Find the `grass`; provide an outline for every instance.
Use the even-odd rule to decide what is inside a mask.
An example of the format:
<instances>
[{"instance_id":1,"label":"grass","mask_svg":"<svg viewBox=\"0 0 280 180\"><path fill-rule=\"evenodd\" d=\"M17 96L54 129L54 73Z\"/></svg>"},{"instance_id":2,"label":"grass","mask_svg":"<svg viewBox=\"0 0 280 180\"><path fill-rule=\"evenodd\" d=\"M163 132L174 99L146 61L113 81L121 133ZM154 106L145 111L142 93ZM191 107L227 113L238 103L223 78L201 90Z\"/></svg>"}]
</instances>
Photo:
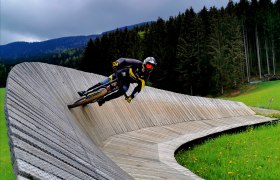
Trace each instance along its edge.
<instances>
[{"instance_id":1,"label":"grass","mask_svg":"<svg viewBox=\"0 0 280 180\"><path fill-rule=\"evenodd\" d=\"M230 97L225 96L221 98L225 99L243 102L247 105L249 106L258 107L269 109L273 109L280 110L280 81L267 81L269 82L265 82L255 85L248 85L244 88L242 88L247 90L243 91L241 89L241 93L236 96Z\"/></svg>"},{"instance_id":2,"label":"grass","mask_svg":"<svg viewBox=\"0 0 280 180\"><path fill-rule=\"evenodd\" d=\"M0 179L7 180L14 179L13 171L11 161L9 148L8 141L7 130L4 112L4 104L5 90L4 88L0 88Z\"/></svg>"},{"instance_id":3,"label":"grass","mask_svg":"<svg viewBox=\"0 0 280 180\"><path fill-rule=\"evenodd\" d=\"M228 134L222 135L214 139L207 140L204 144L191 148L187 151L181 151L176 155L176 159L179 163L198 175L206 179L278 179L280 174L279 165L280 167L280 139L279 135L280 129L280 124L270 125L255 127L257 128L250 127L244 132L236 134Z\"/></svg>"},{"instance_id":4,"label":"grass","mask_svg":"<svg viewBox=\"0 0 280 180\"><path fill-rule=\"evenodd\" d=\"M265 125L257 127L250 127L245 131L233 134L224 134L216 138L208 139L204 143L197 146L191 147L188 150L182 151L175 155L176 160L182 165L198 175L206 179L279 179L280 173L279 165L280 167L280 123L272 125ZM237 93L221 97L223 99L245 102L244 103L250 106L280 110L280 81L272 81L254 85L247 85ZM280 118L280 115L274 114L273 117Z\"/></svg>"}]
</instances>

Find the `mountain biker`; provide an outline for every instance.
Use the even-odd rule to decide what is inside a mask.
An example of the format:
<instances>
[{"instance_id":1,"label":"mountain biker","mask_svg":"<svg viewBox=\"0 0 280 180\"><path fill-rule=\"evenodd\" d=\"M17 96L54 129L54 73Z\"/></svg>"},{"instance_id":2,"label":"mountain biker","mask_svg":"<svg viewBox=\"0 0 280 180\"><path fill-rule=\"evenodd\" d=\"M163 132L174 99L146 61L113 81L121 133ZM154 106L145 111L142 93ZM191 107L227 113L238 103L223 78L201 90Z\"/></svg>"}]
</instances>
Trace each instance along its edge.
<instances>
[{"instance_id":1,"label":"mountain biker","mask_svg":"<svg viewBox=\"0 0 280 180\"><path fill-rule=\"evenodd\" d=\"M99 100L98 101L99 106L102 106L105 102L121 96L125 94L125 97L126 101L130 103L133 98L135 98L138 93L142 90L145 85L145 83L149 78L151 72L153 71L157 64L155 58L151 57L147 57L142 63L140 60L127 58L121 58L117 60L112 63L113 69L117 70L116 73L111 75L104 80L91 87L86 91L80 91L77 93L81 96L87 96L87 93L91 90L99 86L107 83L114 80L117 74L118 80L121 85L119 85L119 90L114 93L104 97ZM126 92L128 91L130 83L135 83L139 84L135 87L130 96L126 96Z\"/></svg>"}]
</instances>

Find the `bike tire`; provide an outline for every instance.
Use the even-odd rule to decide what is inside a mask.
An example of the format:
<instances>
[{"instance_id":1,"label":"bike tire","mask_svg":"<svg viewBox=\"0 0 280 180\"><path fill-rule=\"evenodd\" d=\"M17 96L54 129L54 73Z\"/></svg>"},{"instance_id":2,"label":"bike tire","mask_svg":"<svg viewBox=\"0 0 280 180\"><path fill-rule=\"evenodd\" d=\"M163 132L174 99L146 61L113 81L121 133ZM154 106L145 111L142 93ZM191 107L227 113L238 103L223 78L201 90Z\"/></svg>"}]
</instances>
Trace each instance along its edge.
<instances>
[{"instance_id":1,"label":"bike tire","mask_svg":"<svg viewBox=\"0 0 280 180\"><path fill-rule=\"evenodd\" d=\"M80 106L84 106L90 103L94 103L95 102L102 97L107 94L107 90L104 88L102 88L98 90L89 94L88 97L84 96L73 103L74 104L67 105L69 109L70 109Z\"/></svg>"}]
</instances>

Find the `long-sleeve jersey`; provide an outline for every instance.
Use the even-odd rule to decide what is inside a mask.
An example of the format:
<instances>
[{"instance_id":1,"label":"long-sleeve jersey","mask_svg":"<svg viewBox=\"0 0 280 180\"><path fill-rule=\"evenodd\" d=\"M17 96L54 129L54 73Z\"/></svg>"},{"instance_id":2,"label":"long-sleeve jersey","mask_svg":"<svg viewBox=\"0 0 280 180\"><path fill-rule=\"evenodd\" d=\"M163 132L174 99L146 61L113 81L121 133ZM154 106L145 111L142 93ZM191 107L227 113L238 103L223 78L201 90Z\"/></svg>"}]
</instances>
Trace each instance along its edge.
<instances>
[{"instance_id":1,"label":"long-sleeve jersey","mask_svg":"<svg viewBox=\"0 0 280 180\"><path fill-rule=\"evenodd\" d=\"M124 83L137 83L137 85L134 89L130 96L133 98L143 89L145 85L145 81L147 81L149 77L150 74L147 71L143 72L142 62L138 60L134 59L125 58L121 58L116 61L118 65L116 66L121 70L117 71L118 78L120 78L120 81Z\"/></svg>"}]
</instances>

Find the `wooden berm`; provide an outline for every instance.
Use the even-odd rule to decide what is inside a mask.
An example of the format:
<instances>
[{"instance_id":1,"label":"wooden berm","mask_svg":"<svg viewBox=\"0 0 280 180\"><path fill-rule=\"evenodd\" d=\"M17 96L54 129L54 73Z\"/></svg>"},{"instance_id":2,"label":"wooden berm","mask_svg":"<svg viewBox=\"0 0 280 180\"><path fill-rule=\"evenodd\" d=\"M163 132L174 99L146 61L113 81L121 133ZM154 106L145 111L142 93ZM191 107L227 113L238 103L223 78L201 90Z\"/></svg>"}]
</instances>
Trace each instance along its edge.
<instances>
[{"instance_id":1,"label":"wooden berm","mask_svg":"<svg viewBox=\"0 0 280 180\"><path fill-rule=\"evenodd\" d=\"M96 104L91 104L84 107L79 107L69 110L66 106L78 98L77 91L84 90L102 80L102 76L72 69L43 63L31 63L17 64L10 72L6 89L5 113L8 126L10 144L13 166L17 179L129 179L177 179L201 179L190 171L177 164L174 155L175 150L184 143L219 132L238 127L272 121L272 119L256 115L251 109L242 103L223 100L184 95L158 89L147 87L129 104L122 97L105 103L101 108Z\"/></svg>"}]
</instances>

